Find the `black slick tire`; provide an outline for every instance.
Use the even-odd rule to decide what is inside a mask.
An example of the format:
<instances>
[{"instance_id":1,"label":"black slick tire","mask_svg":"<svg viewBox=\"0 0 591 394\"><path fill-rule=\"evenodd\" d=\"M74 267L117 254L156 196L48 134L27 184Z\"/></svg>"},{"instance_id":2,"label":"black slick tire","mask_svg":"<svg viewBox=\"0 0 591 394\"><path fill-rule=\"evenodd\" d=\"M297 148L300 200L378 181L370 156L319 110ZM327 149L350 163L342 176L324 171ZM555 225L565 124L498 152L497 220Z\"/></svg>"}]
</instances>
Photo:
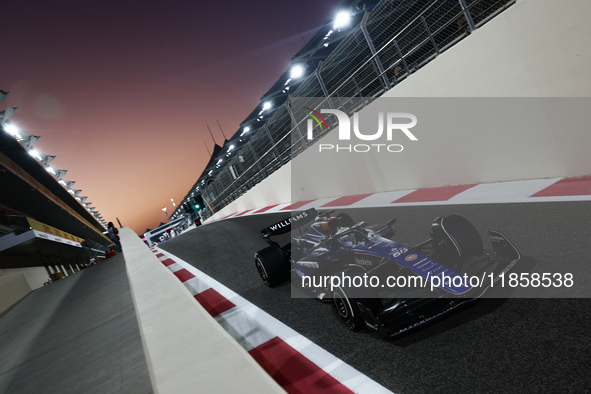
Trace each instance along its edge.
<instances>
[{"instance_id":1,"label":"black slick tire","mask_svg":"<svg viewBox=\"0 0 591 394\"><path fill-rule=\"evenodd\" d=\"M274 246L270 246L256 252L254 256L255 265L260 276L263 281L267 286L272 287L276 286L286 281L290 278L290 273L289 266L284 257L281 248Z\"/></svg>"}]
</instances>

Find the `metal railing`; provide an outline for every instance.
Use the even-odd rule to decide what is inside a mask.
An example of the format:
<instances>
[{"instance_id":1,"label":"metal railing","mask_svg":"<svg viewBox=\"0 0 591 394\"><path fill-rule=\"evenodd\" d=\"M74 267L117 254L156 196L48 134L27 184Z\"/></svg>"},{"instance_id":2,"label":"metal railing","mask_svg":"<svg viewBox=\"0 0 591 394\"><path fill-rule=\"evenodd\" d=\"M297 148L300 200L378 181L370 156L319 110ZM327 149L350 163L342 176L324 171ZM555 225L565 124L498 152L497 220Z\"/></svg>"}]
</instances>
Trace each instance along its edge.
<instances>
[{"instance_id":1,"label":"metal railing","mask_svg":"<svg viewBox=\"0 0 591 394\"><path fill-rule=\"evenodd\" d=\"M295 90L285 104L276 109L272 116L258 128L250 131L250 140L222 166L213 180L203 181L200 187L207 209L201 213L204 219L228 205L322 137L322 130L318 129L314 140L308 140L302 127L303 117L291 112L290 104L291 98L297 97L305 107L307 97L310 105L317 109L320 97L323 106L342 110L350 115L361 109L356 99L354 104L341 98L359 97L366 106L388 90L392 88L476 29L513 4L516 0L384 0L364 15L363 19Z\"/></svg>"}]
</instances>

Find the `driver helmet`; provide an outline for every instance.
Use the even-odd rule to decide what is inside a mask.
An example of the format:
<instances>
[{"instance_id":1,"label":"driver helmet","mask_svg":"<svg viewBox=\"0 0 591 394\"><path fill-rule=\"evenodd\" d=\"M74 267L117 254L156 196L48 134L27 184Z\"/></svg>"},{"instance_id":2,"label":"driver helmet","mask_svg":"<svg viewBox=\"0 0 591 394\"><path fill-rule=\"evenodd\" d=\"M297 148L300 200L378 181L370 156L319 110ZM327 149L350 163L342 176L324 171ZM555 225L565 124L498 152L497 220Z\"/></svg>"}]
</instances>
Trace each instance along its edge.
<instances>
[{"instance_id":1,"label":"driver helmet","mask_svg":"<svg viewBox=\"0 0 591 394\"><path fill-rule=\"evenodd\" d=\"M338 226L339 221L338 221L336 217L332 217L325 220L319 221L321 222L314 223L313 227L319 232L327 237L335 234Z\"/></svg>"}]
</instances>

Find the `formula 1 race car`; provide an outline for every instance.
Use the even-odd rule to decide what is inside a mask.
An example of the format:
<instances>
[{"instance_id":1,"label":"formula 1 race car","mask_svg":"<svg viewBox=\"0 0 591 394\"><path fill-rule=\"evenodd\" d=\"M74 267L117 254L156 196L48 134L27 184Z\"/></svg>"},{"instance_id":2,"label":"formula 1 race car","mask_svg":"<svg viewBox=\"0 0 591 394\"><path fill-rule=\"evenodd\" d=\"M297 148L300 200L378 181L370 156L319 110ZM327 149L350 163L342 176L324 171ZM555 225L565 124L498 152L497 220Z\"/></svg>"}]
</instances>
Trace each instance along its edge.
<instances>
[{"instance_id":1,"label":"formula 1 race car","mask_svg":"<svg viewBox=\"0 0 591 394\"><path fill-rule=\"evenodd\" d=\"M466 219L457 215L436 218L431 227L431 238L411 248L390 239L395 233L395 218L383 224L369 225L364 221L356 223L346 213L330 216L335 211L317 211L312 208L263 229L260 233L269 246L255 253L254 260L259 274L265 284L272 287L289 280L294 271L304 287L320 300L331 302L338 318L347 329L356 331L365 327L378 332L383 338L391 338L446 314L461 305L479 298L504 274L520 260L520 253L504 235L494 230L488 230L493 249L485 254L482 240L476 228ZM296 228L301 231L282 247L270 237L289 232ZM311 221L309 228L304 233L300 228Z\"/></svg>"}]
</instances>

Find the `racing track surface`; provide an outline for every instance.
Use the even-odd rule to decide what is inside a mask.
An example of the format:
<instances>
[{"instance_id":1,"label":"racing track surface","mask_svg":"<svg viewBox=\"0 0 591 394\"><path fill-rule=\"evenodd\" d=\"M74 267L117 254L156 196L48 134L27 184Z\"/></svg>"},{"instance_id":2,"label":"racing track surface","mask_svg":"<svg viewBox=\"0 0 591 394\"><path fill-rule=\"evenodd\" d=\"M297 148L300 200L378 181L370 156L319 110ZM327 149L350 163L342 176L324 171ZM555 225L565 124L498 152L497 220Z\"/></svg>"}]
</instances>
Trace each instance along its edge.
<instances>
[{"instance_id":1,"label":"racing track surface","mask_svg":"<svg viewBox=\"0 0 591 394\"><path fill-rule=\"evenodd\" d=\"M591 303L589 299L485 299L388 343L371 332L350 332L343 328L333 315L332 306L310 299L292 299L289 283L270 289L263 285L253 264L253 252L267 245L259 236L259 230L290 215L280 214L240 217L203 226L160 244L161 248L183 259L238 293L270 314L395 393L425 393L492 392L499 393L576 392L591 392L591 377L588 369L591 358ZM554 260L555 272L561 272L559 259L577 259L582 264L589 264L588 252L591 248L591 202L561 202L557 203L542 203L424 206L346 210L356 221L364 220L371 224L382 223L394 216L398 217L395 240L413 245L428 238L430 222L439 215L459 214L465 216L480 229L492 228L502 232L512 240L524 257L519 263L537 273L536 268Z\"/></svg>"}]
</instances>

